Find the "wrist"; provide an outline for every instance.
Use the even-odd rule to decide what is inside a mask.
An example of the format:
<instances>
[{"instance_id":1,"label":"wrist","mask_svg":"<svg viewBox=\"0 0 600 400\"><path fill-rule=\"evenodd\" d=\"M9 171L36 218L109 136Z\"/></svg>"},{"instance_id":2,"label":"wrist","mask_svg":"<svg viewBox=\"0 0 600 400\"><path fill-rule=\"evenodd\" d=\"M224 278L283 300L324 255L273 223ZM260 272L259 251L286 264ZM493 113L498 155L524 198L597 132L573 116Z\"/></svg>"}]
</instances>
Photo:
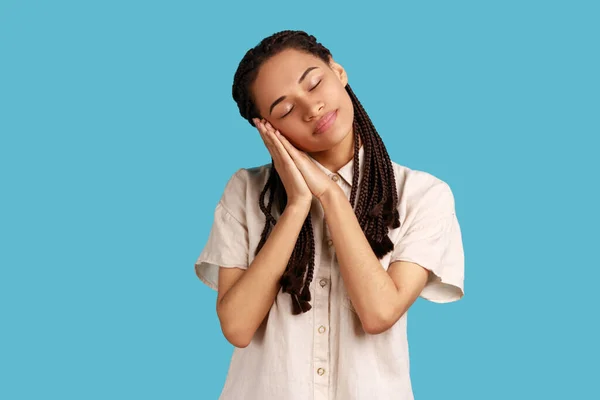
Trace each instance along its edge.
<instances>
[{"instance_id":1,"label":"wrist","mask_svg":"<svg viewBox=\"0 0 600 400\"><path fill-rule=\"evenodd\" d=\"M330 188L323 192L318 198L318 199L322 205L334 203L338 201L342 198L346 199L346 196L342 189L336 184L332 184Z\"/></svg>"},{"instance_id":2,"label":"wrist","mask_svg":"<svg viewBox=\"0 0 600 400\"><path fill-rule=\"evenodd\" d=\"M297 202L292 202L287 204L284 210L284 213L293 214L302 214L306 216L310 210L311 206L311 203L306 201L307 202L303 202L295 201Z\"/></svg>"}]
</instances>

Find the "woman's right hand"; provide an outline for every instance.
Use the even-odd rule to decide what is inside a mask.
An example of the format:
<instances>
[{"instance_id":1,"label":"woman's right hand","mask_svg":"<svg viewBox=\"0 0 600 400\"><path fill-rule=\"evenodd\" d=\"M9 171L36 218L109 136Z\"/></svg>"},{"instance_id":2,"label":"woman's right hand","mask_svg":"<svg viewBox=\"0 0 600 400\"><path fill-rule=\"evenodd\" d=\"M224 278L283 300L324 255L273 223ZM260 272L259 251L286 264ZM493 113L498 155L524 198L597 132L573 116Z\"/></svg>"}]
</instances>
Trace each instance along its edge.
<instances>
[{"instance_id":1,"label":"woman's right hand","mask_svg":"<svg viewBox=\"0 0 600 400\"><path fill-rule=\"evenodd\" d=\"M292 205L304 207L309 210L311 205L313 196L302 174L289 154L275 133L275 131L268 121L258 119L254 117L253 121L259 132L272 158L276 170L285 188L288 200L287 201L288 206Z\"/></svg>"}]
</instances>

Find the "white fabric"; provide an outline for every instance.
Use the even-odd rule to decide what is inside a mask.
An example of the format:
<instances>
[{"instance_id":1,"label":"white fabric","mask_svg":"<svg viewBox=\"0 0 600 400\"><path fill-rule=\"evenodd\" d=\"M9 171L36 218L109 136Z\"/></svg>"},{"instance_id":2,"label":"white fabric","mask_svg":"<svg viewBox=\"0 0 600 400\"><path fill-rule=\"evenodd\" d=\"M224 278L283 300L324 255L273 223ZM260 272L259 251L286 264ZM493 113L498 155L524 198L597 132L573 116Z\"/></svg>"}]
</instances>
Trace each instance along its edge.
<instances>
[{"instance_id":1,"label":"white fabric","mask_svg":"<svg viewBox=\"0 0 600 400\"><path fill-rule=\"evenodd\" d=\"M384 399L411 400L413 396L410 379L407 335L407 313L388 330L378 335L365 334L347 294L340 273L334 246L328 246L329 234L320 203L314 200L311 210L316 249L314 278L311 284L312 310L300 315L292 315L290 295L280 291L264 323L246 348L235 348L220 400L346 400ZM383 268L387 269L391 262L401 260L414 262L431 271L429 280L420 297L436 302L449 302L459 300L464 294L464 257L461 233L455 211L454 197L449 185L430 174L393 163L401 226L388 232L396 248L380 260ZM230 179L216 208L214 222L207 242L195 264L196 275L206 284L216 291L219 266L247 269L252 262L265 222L258 200L268 176L270 164L258 167L238 170ZM353 159L334 174L313 159L318 167L334 179L349 198L352 185ZM363 146L360 150L360 178L363 172Z\"/></svg>"}]
</instances>

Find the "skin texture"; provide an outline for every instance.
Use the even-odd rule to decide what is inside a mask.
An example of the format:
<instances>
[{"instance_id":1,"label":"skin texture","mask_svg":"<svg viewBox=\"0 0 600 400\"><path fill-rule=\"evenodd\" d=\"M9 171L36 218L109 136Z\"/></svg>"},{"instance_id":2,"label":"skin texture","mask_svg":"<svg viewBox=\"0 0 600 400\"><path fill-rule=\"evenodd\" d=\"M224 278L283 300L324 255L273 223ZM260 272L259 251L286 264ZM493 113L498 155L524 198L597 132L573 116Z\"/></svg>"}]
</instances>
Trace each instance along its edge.
<instances>
[{"instance_id":1,"label":"skin texture","mask_svg":"<svg viewBox=\"0 0 600 400\"><path fill-rule=\"evenodd\" d=\"M287 49L267 60L260 68L256 79L251 87L252 96L263 119L269 122L275 130L279 131L297 148L308 153L316 160L330 170L336 171L350 160L353 154L353 135L352 124L354 115L352 103L345 89L348 79L347 75L343 67L332 59L328 66L320 58L294 49ZM322 116L333 110L338 110L334 126L323 134L313 134L316 124ZM309 72L302 83L298 85L298 80L308 67L318 67ZM286 99L279 103L269 112L272 103L283 95Z\"/></svg>"},{"instance_id":2,"label":"skin texture","mask_svg":"<svg viewBox=\"0 0 600 400\"><path fill-rule=\"evenodd\" d=\"M313 195L323 207L347 291L365 332L372 335L384 332L397 322L415 301L427 283L428 271L417 264L405 261L395 261L387 270L383 269L362 230L351 205L343 190L318 168L306 154L309 154L329 170L336 171L352 159L354 152L354 139L352 124L354 116L352 103L344 88L349 80L343 67L331 59L328 65L312 55L289 48L272 57L262 65L251 87L252 96L263 119L254 122L286 189L289 203L263 248L246 271L235 268L220 268L217 309L224 334L230 342L239 347L245 347L268 312L279 290L278 279L284 270L294 245L290 237L296 237L304 219L309 212ZM323 134L315 134L314 129L319 118L336 109L338 114L335 125ZM316 66L301 84L298 80L308 68ZM282 96L287 97L271 110L271 104Z\"/></svg>"}]
</instances>

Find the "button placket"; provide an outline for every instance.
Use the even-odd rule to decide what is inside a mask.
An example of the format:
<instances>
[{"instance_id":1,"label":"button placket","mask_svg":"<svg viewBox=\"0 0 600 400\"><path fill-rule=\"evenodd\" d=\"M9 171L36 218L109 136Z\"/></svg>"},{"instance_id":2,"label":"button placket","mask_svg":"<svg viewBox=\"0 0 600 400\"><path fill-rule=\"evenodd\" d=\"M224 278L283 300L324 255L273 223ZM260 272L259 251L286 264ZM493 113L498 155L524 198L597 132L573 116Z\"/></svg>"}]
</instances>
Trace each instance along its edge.
<instances>
[{"instance_id":1,"label":"button placket","mask_svg":"<svg viewBox=\"0 0 600 400\"><path fill-rule=\"evenodd\" d=\"M313 329L314 345L313 351L314 399L327 399L329 391L329 380L328 371L330 363L330 355L329 350L330 344L330 340L327 327L330 325L329 306L331 299L331 290L332 258L329 251L321 251L320 255L318 276L315 280L314 299ZM322 239L319 246L327 249ZM326 227L323 231L325 234Z\"/></svg>"},{"instance_id":2,"label":"button placket","mask_svg":"<svg viewBox=\"0 0 600 400\"><path fill-rule=\"evenodd\" d=\"M313 305L314 309L314 327L315 331L314 338L314 360L316 368L328 365L329 361L329 335L324 334L329 323L329 306L331 293L328 284L330 279L321 278L319 284L319 289L315 288L314 293L315 300ZM327 268L327 272L329 275L329 268Z\"/></svg>"}]
</instances>

